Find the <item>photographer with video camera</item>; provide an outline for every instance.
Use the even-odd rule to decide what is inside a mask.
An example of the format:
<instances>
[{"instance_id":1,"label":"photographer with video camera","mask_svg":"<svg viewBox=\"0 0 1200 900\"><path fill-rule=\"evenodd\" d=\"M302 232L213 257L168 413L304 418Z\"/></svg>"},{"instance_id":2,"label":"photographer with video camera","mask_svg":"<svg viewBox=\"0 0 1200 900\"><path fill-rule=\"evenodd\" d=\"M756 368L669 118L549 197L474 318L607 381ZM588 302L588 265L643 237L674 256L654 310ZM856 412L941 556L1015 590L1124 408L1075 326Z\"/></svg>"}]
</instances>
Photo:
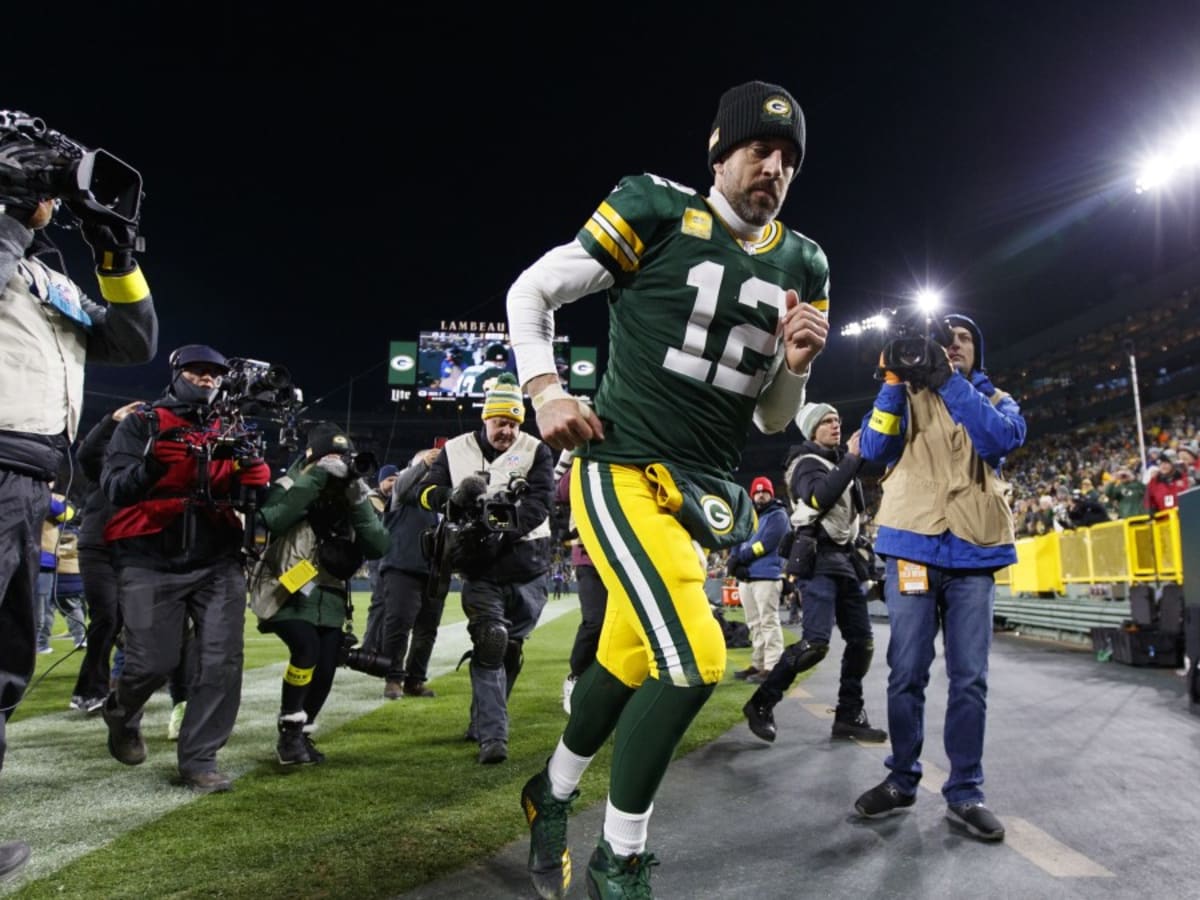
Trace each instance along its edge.
<instances>
[{"instance_id":1,"label":"photographer with video camera","mask_svg":"<svg viewBox=\"0 0 1200 900\"><path fill-rule=\"evenodd\" d=\"M259 512L269 532L268 544L250 579L250 606L259 619L258 631L276 634L288 648L289 660L283 678L276 753L280 765L323 763L325 757L312 742L315 721L332 688L336 667L342 665L382 677L387 672L387 658L354 650L349 582L365 560L383 557L390 538L369 498L370 491L362 477L364 468L374 470L369 455L357 454L351 440L334 423L320 422L310 428L305 453L271 488Z\"/></svg>"},{"instance_id":2,"label":"photographer with video camera","mask_svg":"<svg viewBox=\"0 0 1200 900\"><path fill-rule=\"evenodd\" d=\"M983 337L976 323L964 315L948 315L926 339L884 346L877 375L883 383L861 429L861 458L888 467L881 481L882 497L874 521L878 527L875 550L885 561L884 595L889 621L888 719L892 752L885 760L888 778L856 799L855 808L860 816L876 819L913 806L922 775L925 699L939 629L942 633L949 689L943 738L951 772L942 787L947 819L983 841L1002 841L1005 827L984 803L982 758L986 718L988 659L992 638L996 570L1017 562L1012 515L1000 469L1005 457L1024 443L1027 427L1015 399L992 384L983 367Z\"/></svg>"},{"instance_id":3,"label":"photographer with video camera","mask_svg":"<svg viewBox=\"0 0 1200 900\"><path fill-rule=\"evenodd\" d=\"M143 707L180 663L187 621L194 625L192 672L178 749L178 768L183 783L201 794L231 789L230 778L216 770L216 754L232 733L240 702L246 586L243 564L244 530L241 511L257 504L258 495L270 482L271 472L254 441L228 426L215 406L229 365L225 357L209 346L194 344L178 348L170 355L171 381L165 393L149 407L135 410L119 422L107 446L101 482L106 495L118 509L103 529L119 572L118 595L124 626L124 667L101 712L108 727L108 751L121 763L134 766L146 760L146 748L140 729Z\"/></svg>"},{"instance_id":4,"label":"photographer with video camera","mask_svg":"<svg viewBox=\"0 0 1200 900\"><path fill-rule=\"evenodd\" d=\"M156 351L158 324L148 285L132 254L136 246L142 182L136 172L103 151L89 151L25 113L0 109L0 347L5 363L0 385L0 768L6 747L5 722L21 700L35 666L35 603L42 521L49 506L49 483L60 469L67 449L76 438L83 402L85 364L133 365L149 361ZM64 203L63 219L75 219L95 256L101 303L92 299L65 274L61 254L44 234ZM0 842L0 876L17 868L29 857L27 844ZM116 192L110 193L93 184L93 175L104 175L99 181ZM47 254L58 256L57 268L40 258Z\"/></svg>"},{"instance_id":5,"label":"photographer with video camera","mask_svg":"<svg viewBox=\"0 0 1200 900\"><path fill-rule=\"evenodd\" d=\"M452 571L462 574L461 601L473 647L469 653L472 690L471 718L466 738L479 742L478 763L495 764L507 759L508 723L507 700L522 666L522 644L534 629L548 598L546 577L550 564L551 531L548 518L553 503L555 458L550 446L520 429L525 417L524 399L514 376L505 373L486 394L482 412L483 428L451 439L433 462L419 489L420 504L427 510L445 512L433 553L437 580L444 582Z\"/></svg>"}]
</instances>

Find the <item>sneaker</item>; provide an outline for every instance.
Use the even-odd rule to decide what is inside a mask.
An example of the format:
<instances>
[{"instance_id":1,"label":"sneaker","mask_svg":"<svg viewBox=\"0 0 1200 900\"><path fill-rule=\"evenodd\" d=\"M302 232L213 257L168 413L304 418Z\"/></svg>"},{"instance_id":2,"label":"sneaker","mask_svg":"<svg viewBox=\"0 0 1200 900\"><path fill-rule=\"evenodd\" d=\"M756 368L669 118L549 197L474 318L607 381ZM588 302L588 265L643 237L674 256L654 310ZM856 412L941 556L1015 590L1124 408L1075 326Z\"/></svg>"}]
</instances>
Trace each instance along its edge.
<instances>
[{"instance_id":1,"label":"sneaker","mask_svg":"<svg viewBox=\"0 0 1200 900\"><path fill-rule=\"evenodd\" d=\"M758 674L761 671L756 667L750 664L746 669L733 672L734 679L745 680L751 676Z\"/></svg>"},{"instance_id":2,"label":"sneaker","mask_svg":"<svg viewBox=\"0 0 1200 900\"><path fill-rule=\"evenodd\" d=\"M569 675L564 680L562 687L562 704L565 712L569 717L571 710L571 696L577 680L575 676Z\"/></svg>"},{"instance_id":3,"label":"sneaker","mask_svg":"<svg viewBox=\"0 0 1200 900\"><path fill-rule=\"evenodd\" d=\"M232 781L228 776L216 771L207 771L194 773L181 773L181 779L183 784L189 787L197 794L206 794L231 791L232 787Z\"/></svg>"},{"instance_id":4,"label":"sneaker","mask_svg":"<svg viewBox=\"0 0 1200 900\"><path fill-rule=\"evenodd\" d=\"M653 854L645 853L622 857L615 856L607 840L601 839L589 862L587 870L587 889L589 900L653 900L650 885L650 869L659 864Z\"/></svg>"},{"instance_id":5,"label":"sneaker","mask_svg":"<svg viewBox=\"0 0 1200 900\"><path fill-rule=\"evenodd\" d=\"M84 700L84 711L89 715L93 715L100 711L104 706L107 699L107 694L94 697Z\"/></svg>"},{"instance_id":6,"label":"sneaker","mask_svg":"<svg viewBox=\"0 0 1200 900\"><path fill-rule=\"evenodd\" d=\"M504 761L508 758L507 746L507 742L499 739L482 741L478 755L478 762L483 765L496 764Z\"/></svg>"},{"instance_id":7,"label":"sneaker","mask_svg":"<svg viewBox=\"0 0 1200 900\"><path fill-rule=\"evenodd\" d=\"M87 643L86 638L82 638L74 642L74 647L76 650L81 649L87 649Z\"/></svg>"},{"instance_id":8,"label":"sneaker","mask_svg":"<svg viewBox=\"0 0 1200 900\"><path fill-rule=\"evenodd\" d=\"M915 795L904 795L897 786L886 780L862 795L855 801L855 809L859 815L865 818L881 818L901 811L915 804Z\"/></svg>"},{"instance_id":9,"label":"sneaker","mask_svg":"<svg viewBox=\"0 0 1200 900\"><path fill-rule=\"evenodd\" d=\"M430 698L436 697L435 691L427 687L425 681L405 681L403 687L403 695L407 697Z\"/></svg>"},{"instance_id":10,"label":"sneaker","mask_svg":"<svg viewBox=\"0 0 1200 900\"><path fill-rule=\"evenodd\" d=\"M547 771L543 769L526 783L521 792L521 805L530 829L530 845L528 865L531 880L539 896L547 900L558 900L566 895L571 879L571 862L567 839L567 823L572 803L580 795L576 789L567 800L558 800L553 795Z\"/></svg>"},{"instance_id":11,"label":"sneaker","mask_svg":"<svg viewBox=\"0 0 1200 900\"><path fill-rule=\"evenodd\" d=\"M851 720L835 720L832 726L831 737L835 739L852 739L864 742L875 743L881 743L886 741L888 736L886 731L871 726L864 710L860 710L858 714Z\"/></svg>"},{"instance_id":12,"label":"sneaker","mask_svg":"<svg viewBox=\"0 0 1200 900\"><path fill-rule=\"evenodd\" d=\"M47 646L38 649L37 652L40 655L44 655L51 654L54 652L53 647Z\"/></svg>"},{"instance_id":13,"label":"sneaker","mask_svg":"<svg viewBox=\"0 0 1200 900\"><path fill-rule=\"evenodd\" d=\"M111 755L120 762L127 765L138 765L144 762L147 756L146 745L140 733L140 729L127 727L124 722L114 716L107 705L101 710L108 732L107 746Z\"/></svg>"},{"instance_id":14,"label":"sneaker","mask_svg":"<svg viewBox=\"0 0 1200 900\"><path fill-rule=\"evenodd\" d=\"M774 742L777 731L771 707L764 704L755 702L753 695L743 707L743 713L747 719L751 731L759 738L769 743Z\"/></svg>"},{"instance_id":15,"label":"sneaker","mask_svg":"<svg viewBox=\"0 0 1200 900\"><path fill-rule=\"evenodd\" d=\"M965 827L970 834L985 841L1002 841L1005 836L1004 826L996 816L980 801L969 801L969 802L947 805L946 818L955 824Z\"/></svg>"},{"instance_id":16,"label":"sneaker","mask_svg":"<svg viewBox=\"0 0 1200 900\"><path fill-rule=\"evenodd\" d=\"M167 740L176 742L179 738L186 710L186 701L182 701L173 706L169 720L167 730Z\"/></svg>"},{"instance_id":17,"label":"sneaker","mask_svg":"<svg viewBox=\"0 0 1200 900\"><path fill-rule=\"evenodd\" d=\"M403 687L401 681L388 680L385 685L384 694L385 699L392 700L399 700L403 695Z\"/></svg>"},{"instance_id":18,"label":"sneaker","mask_svg":"<svg viewBox=\"0 0 1200 900\"><path fill-rule=\"evenodd\" d=\"M84 711L86 707L86 702L82 696L78 695L73 695L69 702L69 709L79 711Z\"/></svg>"}]
</instances>

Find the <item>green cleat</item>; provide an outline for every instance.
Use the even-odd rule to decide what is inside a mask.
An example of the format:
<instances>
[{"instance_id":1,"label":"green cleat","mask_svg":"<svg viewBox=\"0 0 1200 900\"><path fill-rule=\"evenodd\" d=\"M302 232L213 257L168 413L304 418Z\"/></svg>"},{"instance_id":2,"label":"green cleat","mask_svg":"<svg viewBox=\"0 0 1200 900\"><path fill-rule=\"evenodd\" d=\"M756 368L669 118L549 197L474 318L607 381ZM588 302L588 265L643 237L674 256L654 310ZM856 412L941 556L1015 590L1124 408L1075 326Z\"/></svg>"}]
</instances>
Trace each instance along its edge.
<instances>
[{"instance_id":1,"label":"green cleat","mask_svg":"<svg viewBox=\"0 0 1200 900\"><path fill-rule=\"evenodd\" d=\"M653 854L645 853L624 857L615 856L607 840L601 839L589 862L586 875L587 891L590 900L653 900L650 884L650 869L659 864Z\"/></svg>"},{"instance_id":2,"label":"green cleat","mask_svg":"<svg viewBox=\"0 0 1200 900\"><path fill-rule=\"evenodd\" d=\"M576 789L567 800L558 800L553 795L547 770L543 769L526 783L521 794L521 804L530 829L530 849L528 866L532 883L539 896L547 900L560 900L565 897L571 880L571 861L567 841L567 821L572 802L580 795Z\"/></svg>"}]
</instances>

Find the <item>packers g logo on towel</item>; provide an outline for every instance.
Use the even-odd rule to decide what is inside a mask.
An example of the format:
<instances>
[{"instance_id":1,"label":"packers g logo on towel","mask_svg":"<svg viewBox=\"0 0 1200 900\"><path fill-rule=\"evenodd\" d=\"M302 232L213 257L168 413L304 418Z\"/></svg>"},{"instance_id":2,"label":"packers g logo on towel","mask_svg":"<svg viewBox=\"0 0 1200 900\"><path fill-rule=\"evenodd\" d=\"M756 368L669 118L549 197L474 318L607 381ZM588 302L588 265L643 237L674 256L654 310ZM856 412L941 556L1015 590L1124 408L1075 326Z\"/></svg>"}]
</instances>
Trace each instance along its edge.
<instances>
[{"instance_id":1,"label":"packers g logo on towel","mask_svg":"<svg viewBox=\"0 0 1200 900\"><path fill-rule=\"evenodd\" d=\"M734 524L734 517L732 509L724 499L712 494L707 494L700 497L699 504L705 520L715 535L721 535L729 533L732 529Z\"/></svg>"}]
</instances>

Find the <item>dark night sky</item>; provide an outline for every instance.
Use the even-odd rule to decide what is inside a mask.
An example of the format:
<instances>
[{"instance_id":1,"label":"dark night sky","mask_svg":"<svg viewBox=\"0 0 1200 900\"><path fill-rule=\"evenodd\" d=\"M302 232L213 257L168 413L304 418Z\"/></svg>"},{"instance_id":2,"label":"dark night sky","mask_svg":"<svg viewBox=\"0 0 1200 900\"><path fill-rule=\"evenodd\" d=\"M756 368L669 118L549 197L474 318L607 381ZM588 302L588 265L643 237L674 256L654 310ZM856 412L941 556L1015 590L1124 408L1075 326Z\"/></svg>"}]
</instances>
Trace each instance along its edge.
<instances>
[{"instance_id":1,"label":"dark night sky","mask_svg":"<svg viewBox=\"0 0 1200 900\"><path fill-rule=\"evenodd\" d=\"M537 14L500 3L484 15L450 3L433 12L392 4L95 4L86 15L38 4L21 50L6 49L4 106L27 110L86 145L103 147L140 169L145 181L144 266L160 309L162 340L158 361L128 372L97 370L96 382L163 386L166 353L181 342L209 342L227 353L285 363L311 399L322 395L344 410L344 385L356 375L355 404L384 403L386 346L444 318L503 319L505 290L518 272L550 246L568 240L620 176L648 170L707 192L706 139L720 91L752 77L779 82L793 91L808 117L808 153L780 219L821 243L831 262L833 328L899 302L928 278L948 290L951 306L978 318L991 345L1024 337L1105 297L1124 279L1140 280L1200 251L1194 189L1163 202L1132 194L1131 159L1191 116L1200 116L1200 4L1193 2L1065 2L889 4L890 13L867 13L874 4L726 4L554 5ZM814 392L874 391L852 348L836 336L818 364ZM581 343L604 343L604 304L591 297L559 315L560 330ZM92 286L74 234L59 238L77 280Z\"/></svg>"}]
</instances>

